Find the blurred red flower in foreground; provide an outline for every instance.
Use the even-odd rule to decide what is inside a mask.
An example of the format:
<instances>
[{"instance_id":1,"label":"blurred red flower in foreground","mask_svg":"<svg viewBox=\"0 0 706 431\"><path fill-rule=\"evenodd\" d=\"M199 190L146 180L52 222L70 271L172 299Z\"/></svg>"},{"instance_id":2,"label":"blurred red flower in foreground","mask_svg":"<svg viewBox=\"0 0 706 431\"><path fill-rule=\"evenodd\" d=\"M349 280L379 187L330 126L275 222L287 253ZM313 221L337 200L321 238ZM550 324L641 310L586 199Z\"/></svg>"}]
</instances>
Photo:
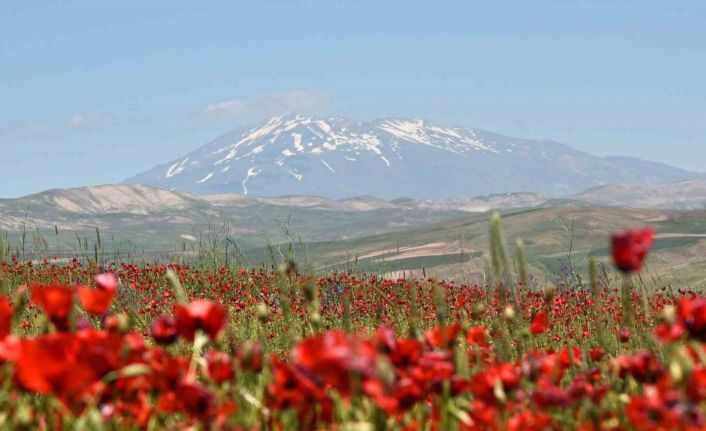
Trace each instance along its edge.
<instances>
[{"instance_id":1,"label":"blurred red flower in foreground","mask_svg":"<svg viewBox=\"0 0 706 431\"><path fill-rule=\"evenodd\" d=\"M80 302L87 311L93 314L102 314L106 312L116 292L118 284L118 279L111 273L98 274L95 278L95 282L98 288L94 289L80 285L77 290Z\"/></svg>"},{"instance_id":2,"label":"blurred red flower in foreground","mask_svg":"<svg viewBox=\"0 0 706 431\"><path fill-rule=\"evenodd\" d=\"M174 312L176 323L176 327L179 334L189 341L193 341L196 330L202 330L212 339L216 339L226 326L227 314L225 309L222 305L203 300L195 300L187 305L177 304L174 307Z\"/></svg>"},{"instance_id":3,"label":"blurred red flower in foreground","mask_svg":"<svg viewBox=\"0 0 706 431\"><path fill-rule=\"evenodd\" d=\"M34 303L41 306L46 314L54 325L60 330L67 330L70 313L73 305L73 300L74 288L64 286L57 284L51 284L44 286L36 284L31 287L31 298Z\"/></svg>"},{"instance_id":4,"label":"blurred red flower in foreground","mask_svg":"<svg viewBox=\"0 0 706 431\"><path fill-rule=\"evenodd\" d=\"M105 374L118 368L123 341L119 335L88 329L74 334L68 333L57 333L35 338L29 338L21 340L19 355L16 362L15 379L24 389L43 394L54 394L75 412L80 412L97 388L96 385Z\"/></svg>"},{"instance_id":5,"label":"blurred red flower in foreground","mask_svg":"<svg viewBox=\"0 0 706 431\"><path fill-rule=\"evenodd\" d=\"M612 255L615 265L622 271L627 273L640 271L644 260L651 247L654 237L654 231L650 228L639 230L635 230L617 233L613 234L611 238L612 246Z\"/></svg>"},{"instance_id":6,"label":"blurred red flower in foreground","mask_svg":"<svg viewBox=\"0 0 706 431\"><path fill-rule=\"evenodd\" d=\"M12 315L13 315L12 305L6 297L2 296L0 299L0 340L1 340L8 336L11 332Z\"/></svg>"}]
</instances>

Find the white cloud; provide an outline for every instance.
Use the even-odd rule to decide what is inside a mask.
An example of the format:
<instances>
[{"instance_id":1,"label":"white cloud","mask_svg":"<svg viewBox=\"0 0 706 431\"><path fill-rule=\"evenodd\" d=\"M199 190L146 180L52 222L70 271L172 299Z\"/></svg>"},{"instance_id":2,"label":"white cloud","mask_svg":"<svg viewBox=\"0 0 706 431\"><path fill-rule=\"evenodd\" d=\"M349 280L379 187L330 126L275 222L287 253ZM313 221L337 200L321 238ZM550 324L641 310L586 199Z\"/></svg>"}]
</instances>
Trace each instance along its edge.
<instances>
[{"instance_id":1,"label":"white cloud","mask_svg":"<svg viewBox=\"0 0 706 431\"><path fill-rule=\"evenodd\" d=\"M328 93L316 90L301 90L297 91L264 94L250 100L226 100L209 105L202 109L201 114L207 118L217 120L224 120L232 122L246 123L273 116L291 112L314 114L325 112L328 108L330 101Z\"/></svg>"},{"instance_id":2,"label":"white cloud","mask_svg":"<svg viewBox=\"0 0 706 431\"><path fill-rule=\"evenodd\" d=\"M120 126L138 123L148 121L149 117L118 117L111 114L108 114L96 112L76 112L68 118L68 125L72 128L80 129L101 127L114 126Z\"/></svg>"},{"instance_id":3,"label":"white cloud","mask_svg":"<svg viewBox=\"0 0 706 431\"><path fill-rule=\"evenodd\" d=\"M240 100L229 100L220 102L206 106L202 111L203 115L210 118L217 119L228 119L241 115L247 111L248 107L248 103Z\"/></svg>"},{"instance_id":4,"label":"white cloud","mask_svg":"<svg viewBox=\"0 0 706 431\"><path fill-rule=\"evenodd\" d=\"M91 124L91 120L88 115L80 113L74 113L69 120L69 125L74 128L86 128Z\"/></svg>"},{"instance_id":5,"label":"white cloud","mask_svg":"<svg viewBox=\"0 0 706 431\"><path fill-rule=\"evenodd\" d=\"M21 123L20 128L25 131L34 132L42 131L46 130L46 126L42 124L32 120L28 120Z\"/></svg>"},{"instance_id":6,"label":"white cloud","mask_svg":"<svg viewBox=\"0 0 706 431\"><path fill-rule=\"evenodd\" d=\"M0 134L11 133L29 133L42 132L48 130L48 128L45 124L32 120L26 120L19 123L9 125L4 127L0 127Z\"/></svg>"}]
</instances>

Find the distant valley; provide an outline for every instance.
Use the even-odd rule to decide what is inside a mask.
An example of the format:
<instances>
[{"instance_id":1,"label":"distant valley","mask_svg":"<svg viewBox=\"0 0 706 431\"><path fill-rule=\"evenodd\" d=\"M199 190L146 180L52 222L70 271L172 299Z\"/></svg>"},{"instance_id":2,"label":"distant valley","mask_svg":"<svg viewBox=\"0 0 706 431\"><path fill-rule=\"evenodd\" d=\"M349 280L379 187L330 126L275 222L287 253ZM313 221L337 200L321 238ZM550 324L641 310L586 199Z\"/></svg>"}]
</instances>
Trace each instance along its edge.
<instances>
[{"instance_id":1,"label":"distant valley","mask_svg":"<svg viewBox=\"0 0 706 431\"><path fill-rule=\"evenodd\" d=\"M585 262L588 255L606 258L608 234L614 230L646 225L656 226L659 233L654 262L657 267L668 265L683 269L684 276L690 279L706 273L706 263L702 257L706 251L706 179L654 185L614 185L598 187L573 195L556 198L529 193L513 193L455 199L433 200L402 198L389 201L369 196L336 200L313 196L254 197L240 194L198 195L139 185L114 185L52 190L15 199L0 199L0 233L4 232L4 242L16 250L22 245L29 256L43 256L60 251L62 255L90 254L99 236L102 250L138 256L203 250L228 238L248 264L262 264L272 260L272 249L288 249L291 242L297 258L319 267L360 265L370 271L428 271L459 276L463 273L482 271L487 242L488 211L497 210L503 212L509 240L520 238L526 240L533 270L538 273L559 270L569 251L568 238L574 237L574 262Z\"/></svg>"}]
</instances>

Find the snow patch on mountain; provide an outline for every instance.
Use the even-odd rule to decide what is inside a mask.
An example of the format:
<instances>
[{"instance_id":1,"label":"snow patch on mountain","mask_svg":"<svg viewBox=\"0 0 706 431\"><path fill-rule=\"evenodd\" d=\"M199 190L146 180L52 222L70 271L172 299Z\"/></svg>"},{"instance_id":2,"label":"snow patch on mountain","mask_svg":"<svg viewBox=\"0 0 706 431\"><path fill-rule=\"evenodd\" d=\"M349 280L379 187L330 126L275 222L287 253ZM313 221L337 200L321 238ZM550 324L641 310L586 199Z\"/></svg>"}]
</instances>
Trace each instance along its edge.
<instances>
[{"instance_id":1,"label":"snow patch on mountain","mask_svg":"<svg viewBox=\"0 0 706 431\"><path fill-rule=\"evenodd\" d=\"M256 167L252 167L248 169L245 179L241 182L242 186L243 192L246 196L248 194L248 190L246 184L248 180L252 177L256 176L259 172L258 172Z\"/></svg>"},{"instance_id":2,"label":"snow patch on mountain","mask_svg":"<svg viewBox=\"0 0 706 431\"><path fill-rule=\"evenodd\" d=\"M165 174L167 178L180 174L184 169L184 166L189 159L189 157L186 157L185 159L170 166L166 173Z\"/></svg>"},{"instance_id":3,"label":"snow patch on mountain","mask_svg":"<svg viewBox=\"0 0 706 431\"><path fill-rule=\"evenodd\" d=\"M209 173L204 177L198 181L197 180L197 184L201 184L207 181L213 177L213 172Z\"/></svg>"}]
</instances>

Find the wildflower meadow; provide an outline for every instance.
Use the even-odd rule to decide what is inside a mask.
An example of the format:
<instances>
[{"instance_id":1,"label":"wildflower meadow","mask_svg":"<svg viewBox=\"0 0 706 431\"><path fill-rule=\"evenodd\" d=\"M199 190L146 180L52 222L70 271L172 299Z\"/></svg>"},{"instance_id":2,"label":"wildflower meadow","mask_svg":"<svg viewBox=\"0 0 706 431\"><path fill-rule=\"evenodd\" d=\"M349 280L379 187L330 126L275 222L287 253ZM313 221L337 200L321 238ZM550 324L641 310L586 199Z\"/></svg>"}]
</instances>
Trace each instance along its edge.
<instances>
[{"instance_id":1,"label":"wildflower meadow","mask_svg":"<svg viewBox=\"0 0 706 431\"><path fill-rule=\"evenodd\" d=\"M352 271L319 273L299 269L292 260L275 269L196 265L185 260L99 264L91 259L24 261L6 254L0 263L0 386L0 425L1 429L86 430L386 430L706 430L706 299L700 292L663 286L647 287L640 277L642 265L654 238L650 229L617 233L612 236L612 269L590 262L587 280L579 285L530 283L521 246L516 256L503 242L499 219L492 219L489 265L481 284L467 285L439 279L392 278Z\"/></svg>"}]
</instances>

